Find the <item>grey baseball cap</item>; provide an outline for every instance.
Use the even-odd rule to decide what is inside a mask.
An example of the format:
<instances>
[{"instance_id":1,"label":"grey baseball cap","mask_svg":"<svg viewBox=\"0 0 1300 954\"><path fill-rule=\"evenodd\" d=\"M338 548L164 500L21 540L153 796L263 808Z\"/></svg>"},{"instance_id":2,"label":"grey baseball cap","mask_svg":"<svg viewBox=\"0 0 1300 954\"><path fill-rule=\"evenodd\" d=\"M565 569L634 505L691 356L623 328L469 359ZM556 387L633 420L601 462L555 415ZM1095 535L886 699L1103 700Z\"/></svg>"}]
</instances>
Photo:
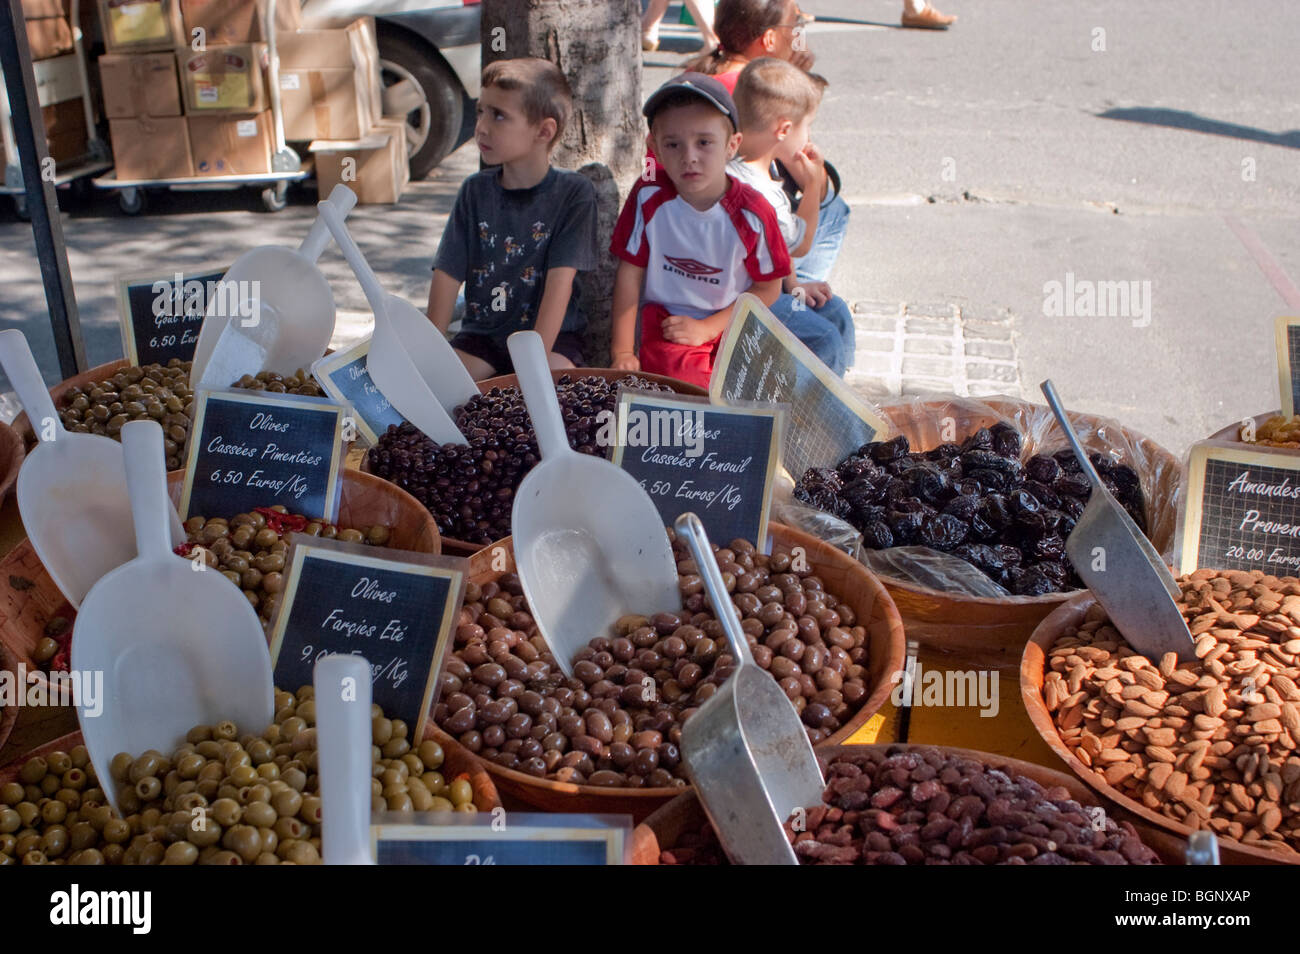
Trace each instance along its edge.
<instances>
[{"instance_id":1,"label":"grey baseball cap","mask_svg":"<svg viewBox=\"0 0 1300 954\"><path fill-rule=\"evenodd\" d=\"M677 91L686 91L695 95L727 116L736 131L739 127L738 113L732 97L723 84L714 77L698 72L686 72L667 81L650 96L643 107L643 114L651 124L655 114L665 98Z\"/></svg>"}]
</instances>

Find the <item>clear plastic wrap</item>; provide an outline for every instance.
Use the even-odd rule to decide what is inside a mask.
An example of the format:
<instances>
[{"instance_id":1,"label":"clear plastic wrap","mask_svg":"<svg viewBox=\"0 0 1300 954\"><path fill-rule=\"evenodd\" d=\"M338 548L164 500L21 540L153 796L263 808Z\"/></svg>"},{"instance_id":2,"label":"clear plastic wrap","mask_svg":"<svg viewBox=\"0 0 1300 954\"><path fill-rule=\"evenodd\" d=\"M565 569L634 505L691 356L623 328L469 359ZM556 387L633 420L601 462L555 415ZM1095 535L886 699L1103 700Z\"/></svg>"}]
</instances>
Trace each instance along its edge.
<instances>
[{"instance_id":1,"label":"clear plastic wrap","mask_svg":"<svg viewBox=\"0 0 1300 954\"><path fill-rule=\"evenodd\" d=\"M847 522L819 509L793 498L793 483L783 475L775 481L771 520L801 530L814 536L852 556L860 558L861 548L861 534Z\"/></svg>"},{"instance_id":2,"label":"clear plastic wrap","mask_svg":"<svg viewBox=\"0 0 1300 954\"><path fill-rule=\"evenodd\" d=\"M893 429L888 437L905 435L913 451L927 451L945 442L961 443L978 429L1003 421L1014 427L1022 436L1021 461L1040 453L1054 453L1069 446L1050 409L1004 395L978 399L939 394L921 394L880 408ZM1145 504L1148 537L1167 560L1172 562L1182 485L1183 462L1145 436L1107 418L1072 411L1069 417L1085 449L1106 454L1137 472ZM910 546L862 552L859 559L889 582L953 597L994 598L1011 603L1057 602L1073 594L1065 592L1036 596L1014 596L966 561L927 548ZM800 514L800 527L821 537L820 525L842 539L847 522L815 510L821 519ZM786 508L814 509L793 500ZM838 461L826 462L832 468Z\"/></svg>"}]
</instances>

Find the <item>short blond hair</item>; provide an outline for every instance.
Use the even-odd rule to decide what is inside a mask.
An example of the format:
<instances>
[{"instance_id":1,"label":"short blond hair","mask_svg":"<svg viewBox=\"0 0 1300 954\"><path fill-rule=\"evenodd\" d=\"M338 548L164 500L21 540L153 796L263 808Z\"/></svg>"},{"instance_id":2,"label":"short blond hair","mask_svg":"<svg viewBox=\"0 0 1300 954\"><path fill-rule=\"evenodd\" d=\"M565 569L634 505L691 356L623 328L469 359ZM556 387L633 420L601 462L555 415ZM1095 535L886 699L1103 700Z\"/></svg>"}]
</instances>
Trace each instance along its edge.
<instances>
[{"instance_id":1,"label":"short blond hair","mask_svg":"<svg viewBox=\"0 0 1300 954\"><path fill-rule=\"evenodd\" d=\"M772 57L765 57L751 61L742 70L735 85L734 98L742 131L766 129L783 119L797 124L819 107L826 82L822 77L807 73L787 61Z\"/></svg>"},{"instance_id":2,"label":"short blond hair","mask_svg":"<svg viewBox=\"0 0 1300 954\"><path fill-rule=\"evenodd\" d=\"M544 59L530 57L494 61L483 68L480 86L521 92L523 109L528 122L535 125L548 118L556 122L556 133L548 145L553 147L563 133L572 110L572 95L570 86L563 72L553 63Z\"/></svg>"}]
</instances>

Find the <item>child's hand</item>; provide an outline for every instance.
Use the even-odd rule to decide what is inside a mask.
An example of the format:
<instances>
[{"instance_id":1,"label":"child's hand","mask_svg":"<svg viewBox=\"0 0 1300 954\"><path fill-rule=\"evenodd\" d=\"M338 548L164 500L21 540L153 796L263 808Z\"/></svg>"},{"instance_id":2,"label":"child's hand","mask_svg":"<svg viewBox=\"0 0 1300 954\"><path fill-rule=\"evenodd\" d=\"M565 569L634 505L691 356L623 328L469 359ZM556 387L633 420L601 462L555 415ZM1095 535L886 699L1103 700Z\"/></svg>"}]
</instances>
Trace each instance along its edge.
<instances>
[{"instance_id":1,"label":"child's hand","mask_svg":"<svg viewBox=\"0 0 1300 954\"><path fill-rule=\"evenodd\" d=\"M621 352L613 355L612 362L612 367L617 370L633 372L639 372L642 368L638 357L632 352Z\"/></svg>"},{"instance_id":2,"label":"child's hand","mask_svg":"<svg viewBox=\"0 0 1300 954\"><path fill-rule=\"evenodd\" d=\"M803 150L794 154L784 164L804 194L820 194L825 185L827 178L824 158L820 152L812 143L807 143Z\"/></svg>"},{"instance_id":3,"label":"child's hand","mask_svg":"<svg viewBox=\"0 0 1300 954\"><path fill-rule=\"evenodd\" d=\"M831 288L828 283L820 281L810 281L793 285L789 293L798 300L802 298L806 305L813 308L819 308L827 302L832 296Z\"/></svg>"},{"instance_id":4,"label":"child's hand","mask_svg":"<svg viewBox=\"0 0 1300 954\"><path fill-rule=\"evenodd\" d=\"M700 346L713 340L717 335L711 334L706 322L694 319L688 316L670 315L662 319L662 333L665 340L677 344L691 346Z\"/></svg>"},{"instance_id":5,"label":"child's hand","mask_svg":"<svg viewBox=\"0 0 1300 954\"><path fill-rule=\"evenodd\" d=\"M794 50L791 55L789 62L805 72L810 72L815 62L815 56L810 50Z\"/></svg>"}]
</instances>

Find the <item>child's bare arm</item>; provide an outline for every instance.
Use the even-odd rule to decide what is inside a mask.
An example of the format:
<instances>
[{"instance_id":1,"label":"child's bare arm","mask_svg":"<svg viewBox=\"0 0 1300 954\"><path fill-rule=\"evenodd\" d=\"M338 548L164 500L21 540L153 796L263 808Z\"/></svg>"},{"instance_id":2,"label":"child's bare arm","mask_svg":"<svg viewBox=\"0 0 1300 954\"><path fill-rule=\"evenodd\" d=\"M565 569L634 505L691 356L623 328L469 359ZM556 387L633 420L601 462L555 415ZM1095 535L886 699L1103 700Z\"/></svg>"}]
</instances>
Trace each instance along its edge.
<instances>
[{"instance_id":1,"label":"child's bare arm","mask_svg":"<svg viewBox=\"0 0 1300 954\"><path fill-rule=\"evenodd\" d=\"M462 283L445 272L435 268L431 282L427 310L427 315L440 332L445 335L451 322L457 295Z\"/></svg>"},{"instance_id":2,"label":"child's bare arm","mask_svg":"<svg viewBox=\"0 0 1300 954\"><path fill-rule=\"evenodd\" d=\"M706 344L725 332L729 326L735 306L734 300L730 305L701 319L694 319L687 316L671 315L663 319L663 334L666 340L674 343L695 346ZM773 279L765 282L755 282L748 291L755 295L770 309L781 293L782 279Z\"/></svg>"},{"instance_id":3,"label":"child's bare arm","mask_svg":"<svg viewBox=\"0 0 1300 954\"><path fill-rule=\"evenodd\" d=\"M611 342L612 364L615 369L636 371L640 369L640 364L635 352L635 342L637 311L645 270L622 259L618 265L613 292Z\"/></svg>"},{"instance_id":4,"label":"child's bare arm","mask_svg":"<svg viewBox=\"0 0 1300 954\"><path fill-rule=\"evenodd\" d=\"M537 320L534 329L542 338L547 352L552 350L563 323L570 299L577 270L572 267L555 267L547 270L542 298L538 308Z\"/></svg>"}]
</instances>

